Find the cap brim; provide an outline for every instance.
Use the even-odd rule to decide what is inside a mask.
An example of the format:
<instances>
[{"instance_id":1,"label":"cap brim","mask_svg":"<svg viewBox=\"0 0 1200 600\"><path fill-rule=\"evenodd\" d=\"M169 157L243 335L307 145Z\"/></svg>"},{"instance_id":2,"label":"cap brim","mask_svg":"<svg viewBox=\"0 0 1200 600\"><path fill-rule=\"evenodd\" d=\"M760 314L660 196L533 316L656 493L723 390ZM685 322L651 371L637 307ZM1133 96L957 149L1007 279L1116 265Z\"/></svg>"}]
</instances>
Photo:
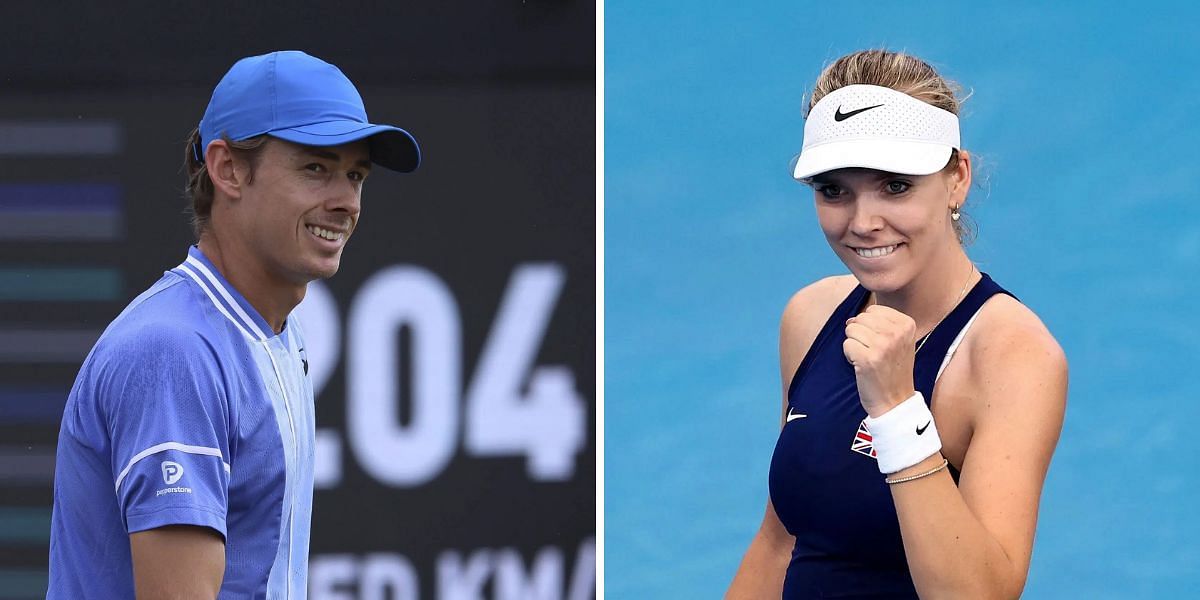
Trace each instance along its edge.
<instances>
[{"instance_id":1,"label":"cap brim","mask_svg":"<svg viewBox=\"0 0 1200 600\"><path fill-rule=\"evenodd\" d=\"M414 137L406 131L392 126L367 124L354 121L338 120L267 132L269 135L295 143L313 146L335 146L367 138L370 146L370 154L372 162L389 169L401 172L412 172L419 166L421 159L420 149Z\"/></svg>"},{"instance_id":2,"label":"cap brim","mask_svg":"<svg viewBox=\"0 0 1200 600\"><path fill-rule=\"evenodd\" d=\"M938 172L948 164L953 147L943 144L909 140L876 140L850 140L831 142L804 149L796 162L793 173L793 178L803 180L825 172L845 168L864 168L909 175L926 175Z\"/></svg>"}]
</instances>

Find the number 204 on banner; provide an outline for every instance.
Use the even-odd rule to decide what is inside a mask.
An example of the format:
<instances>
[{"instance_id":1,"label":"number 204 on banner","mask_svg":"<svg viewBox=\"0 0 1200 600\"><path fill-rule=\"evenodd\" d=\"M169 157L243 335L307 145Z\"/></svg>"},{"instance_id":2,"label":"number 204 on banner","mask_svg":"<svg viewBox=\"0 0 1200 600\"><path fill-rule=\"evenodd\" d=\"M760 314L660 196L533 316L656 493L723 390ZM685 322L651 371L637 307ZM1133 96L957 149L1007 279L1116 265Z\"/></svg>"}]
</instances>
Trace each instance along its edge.
<instances>
[{"instance_id":1,"label":"number 204 on banner","mask_svg":"<svg viewBox=\"0 0 1200 600\"><path fill-rule=\"evenodd\" d=\"M537 354L565 280L565 269L551 262L518 265L510 279L471 379L463 382L461 318L457 302L445 283L429 270L409 265L390 266L375 273L356 291L346 319L346 432L349 447L365 472L383 484L395 487L414 487L436 478L452 459L461 442L466 452L477 457L524 456L529 478L541 481L568 481L574 474L575 457L586 443L585 401L575 389L575 377L567 365L536 366ZM337 306L323 282L313 282L297 311L304 334L307 358L315 394L319 396L337 364L342 334ZM341 480L343 444L336 429L317 430L316 487L335 488ZM410 365L411 410L406 423L401 423L399 408L402 363ZM403 356L398 331L408 329L410 356Z\"/></svg>"}]
</instances>

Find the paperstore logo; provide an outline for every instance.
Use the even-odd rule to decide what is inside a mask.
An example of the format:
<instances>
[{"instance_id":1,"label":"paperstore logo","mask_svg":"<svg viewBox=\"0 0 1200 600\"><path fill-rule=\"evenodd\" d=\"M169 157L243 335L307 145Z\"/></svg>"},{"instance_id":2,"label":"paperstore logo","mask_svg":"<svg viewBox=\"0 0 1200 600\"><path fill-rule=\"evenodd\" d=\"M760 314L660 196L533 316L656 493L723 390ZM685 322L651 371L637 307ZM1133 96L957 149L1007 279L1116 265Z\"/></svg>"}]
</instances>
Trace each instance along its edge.
<instances>
[{"instance_id":1,"label":"paperstore logo","mask_svg":"<svg viewBox=\"0 0 1200 600\"><path fill-rule=\"evenodd\" d=\"M164 480L167 485L170 485L175 483L181 479L184 473L183 467L178 463L170 461L162 461L161 466Z\"/></svg>"}]
</instances>

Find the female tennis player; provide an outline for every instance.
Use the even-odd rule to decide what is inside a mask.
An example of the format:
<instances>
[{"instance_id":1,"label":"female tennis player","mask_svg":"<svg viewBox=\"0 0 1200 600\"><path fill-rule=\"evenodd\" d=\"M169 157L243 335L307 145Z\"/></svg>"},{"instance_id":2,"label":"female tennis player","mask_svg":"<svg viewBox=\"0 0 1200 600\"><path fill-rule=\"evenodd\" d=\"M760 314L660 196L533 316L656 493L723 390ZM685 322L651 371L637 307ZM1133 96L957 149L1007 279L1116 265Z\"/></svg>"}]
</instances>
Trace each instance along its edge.
<instances>
[{"instance_id":1,"label":"female tennis player","mask_svg":"<svg viewBox=\"0 0 1200 600\"><path fill-rule=\"evenodd\" d=\"M1063 421L1067 391L1067 364L1063 351L1035 314L975 266L962 247L968 230L960 219L972 178L971 154L961 148L955 88L922 60L906 54L874 50L843 56L823 71L815 85L804 130L804 144L792 175L813 187L818 221L829 243L851 274L823 279L798 291L786 306L781 322L780 359L784 393L782 428L771 463L766 514L728 591L727 598L1017 598L1024 588L1031 556L1040 494Z\"/></svg>"}]
</instances>

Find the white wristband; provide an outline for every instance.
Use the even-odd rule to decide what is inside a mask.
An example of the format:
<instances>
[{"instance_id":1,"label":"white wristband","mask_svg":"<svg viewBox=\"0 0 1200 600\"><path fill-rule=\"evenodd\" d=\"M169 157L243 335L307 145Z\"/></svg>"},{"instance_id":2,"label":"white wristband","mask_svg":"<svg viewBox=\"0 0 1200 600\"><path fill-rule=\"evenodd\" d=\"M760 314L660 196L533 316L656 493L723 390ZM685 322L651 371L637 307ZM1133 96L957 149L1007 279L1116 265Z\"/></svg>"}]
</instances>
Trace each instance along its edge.
<instances>
[{"instance_id":1,"label":"white wristband","mask_svg":"<svg viewBox=\"0 0 1200 600\"><path fill-rule=\"evenodd\" d=\"M872 444L877 456L878 467L881 473L890 474L914 465L940 451L942 446L932 414L926 404L922 394L918 391L903 402L876 418L867 416L865 424L872 438Z\"/></svg>"}]
</instances>

